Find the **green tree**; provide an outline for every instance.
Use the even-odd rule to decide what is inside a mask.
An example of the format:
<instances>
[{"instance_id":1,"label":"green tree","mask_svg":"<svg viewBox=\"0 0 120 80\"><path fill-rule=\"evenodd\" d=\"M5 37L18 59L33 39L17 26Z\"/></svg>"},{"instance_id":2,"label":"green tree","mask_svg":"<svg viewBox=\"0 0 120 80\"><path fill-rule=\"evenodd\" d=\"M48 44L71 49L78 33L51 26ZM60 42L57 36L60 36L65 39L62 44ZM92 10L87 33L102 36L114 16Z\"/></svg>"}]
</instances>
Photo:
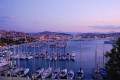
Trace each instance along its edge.
<instances>
[{"instance_id":1,"label":"green tree","mask_svg":"<svg viewBox=\"0 0 120 80\"><path fill-rule=\"evenodd\" d=\"M105 56L106 56L107 59L108 57L108 62L107 62L105 67L109 78L112 80L120 80L120 38L115 42L117 43L113 45L113 47L110 52L107 52Z\"/></svg>"}]
</instances>

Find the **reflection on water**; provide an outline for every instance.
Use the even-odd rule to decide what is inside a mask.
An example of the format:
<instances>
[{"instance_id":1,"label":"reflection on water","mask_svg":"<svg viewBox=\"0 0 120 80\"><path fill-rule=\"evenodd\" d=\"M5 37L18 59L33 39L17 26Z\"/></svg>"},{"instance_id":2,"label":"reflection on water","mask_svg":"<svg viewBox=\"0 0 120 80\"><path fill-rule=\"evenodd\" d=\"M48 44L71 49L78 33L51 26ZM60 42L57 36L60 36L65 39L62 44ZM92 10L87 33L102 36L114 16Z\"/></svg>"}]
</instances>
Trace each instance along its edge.
<instances>
[{"instance_id":1,"label":"reflection on water","mask_svg":"<svg viewBox=\"0 0 120 80\"><path fill-rule=\"evenodd\" d=\"M81 44L81 54L82 58L81 61L81 65L83 69L85 74L85 78L88 79L92 78L91 75L91 71L92 69L95 65L95 50L97 45L97 55L98 53L97 62L99 63L99 67L103 67L103 51L105 54L105 52L110 50L112 47L112 45L110 44L104 44L104 41L107 39L89 39L91 40L83 41L79 41L69 40L67 43L69 47L70 45L70 50L73 51L77 52L76 53L76 60L74 61L70 61L70 68L75 72L77 72L80 67L80 42ZM43 59L36 58L35 60L36 64L36 69L40 66L46 68L50 67L49 66L49 61L46 61ZM69 71L69 61L67 60L65 61L59 61L59 65L60 69L63 69L64 67L68 69ZM34 69L33 68L33 59L29 60L27 60L27 67L31 68L30 69L30 71L29 75L31 75L32 74ZM58 68L57 67L57 61L50 61L50 65L52 68L54 64L54 69ZM24 67L25 67L25 60L21 60L20 64L22 64L19 66ZM40 47L40 51L43 52L41 51L45 52L44 51L43 49L47 49L48 51L48 47L46 46L44 47ZM34 51L34 49L30 47L29 48L28 46L27 51L32 52ZM55 50L51 48L49 49L50 51L48 52L52 53L51 52L55 51ZM63 55L64 52L62 47L61 49L59 49ZM69 53L68 49L69 50L67 46L65 53L66 51L66 55L68 51ZM38 47L36 47L36 52L38 52ZM24 47L21 48L24 49ZM105 60L106 62L106 59Z\"/></svg>"}]
</instances>

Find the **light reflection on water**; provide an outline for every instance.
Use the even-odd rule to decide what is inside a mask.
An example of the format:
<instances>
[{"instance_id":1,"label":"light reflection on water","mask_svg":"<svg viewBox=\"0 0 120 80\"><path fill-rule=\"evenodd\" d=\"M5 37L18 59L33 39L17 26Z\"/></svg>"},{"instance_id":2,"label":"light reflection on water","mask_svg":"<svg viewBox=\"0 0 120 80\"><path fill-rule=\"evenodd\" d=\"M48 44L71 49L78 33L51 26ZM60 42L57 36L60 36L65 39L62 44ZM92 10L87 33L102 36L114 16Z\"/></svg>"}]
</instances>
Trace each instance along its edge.
<instances>
[{"instance_id":1,"label":"light reflection on water","mask_svg":"<svg viewBox=\"0 0 120 80\"><path fill-rule=\"evenodd\" d=\"M91 71L92 69L95 65L95 55L96 45L97 47L97 55L98 53L97 61L99 65L99 67L103 67L103 58L102 60L103 56L103 45L104 47L104 52L109 51L111 51L109 50L113 47L112 46L111 44L104 44L104 41L107 39L91 39L88 41L81 41L81 52L82 54L81 65L84 71L85 75L85 79L89 79L93 78L91 76ZM68 46L70 46L70 50L73 51L77 52L76 53L76 60L74 61L70 61L70 68L75 72L77 72L80 67L80 41L71 41L71 40L67 42ZM40 66L45 68L45 60L41 59L41 61L39 61L39 58L37 58L35 59L36 63L36 69ZM61 69L65 68L64 67L68 69L69 69L69 61L59 61L60 70ZM30 71L29 75L31 75L34 69L33 68L33 59L29 60L27 62L27 67L31 68L30 69ZM25 60L21 60L20 65L21 63L21 67L25 67ZM34 49L29 47L29 48L26 49L30 52L33 52L34 50ZM49 61L46 61L46 68L50 67L49 66ZM40 51L43 51L44 48L48 49L47 46L46 47L42 47L41 46ZM53 61L50 61L50 66L53 66ZM54 65L55 70L56 68L56 63L57 63L55 60ZM66 55L68 51L68 48L67 46L65 53L66 51ZM36 46L36 52L38 52L38 48ZM50 54L53 50L54 49L50 49ZM63 49L60 49L62 53L63 55ZM24 47L21 48L24 49ZM39 64L40 63L42 64Z\"/></svg>"}]
</instances>

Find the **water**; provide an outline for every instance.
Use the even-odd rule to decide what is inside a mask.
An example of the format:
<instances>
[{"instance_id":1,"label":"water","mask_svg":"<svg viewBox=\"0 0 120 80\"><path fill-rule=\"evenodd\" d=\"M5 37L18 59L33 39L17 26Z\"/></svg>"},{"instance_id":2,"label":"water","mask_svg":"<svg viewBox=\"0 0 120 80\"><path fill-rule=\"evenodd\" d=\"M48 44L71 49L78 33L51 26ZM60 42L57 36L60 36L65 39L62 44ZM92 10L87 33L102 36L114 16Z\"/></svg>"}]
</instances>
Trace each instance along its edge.
<instances>
[{"instance_id":1,"label":"water","mask_svg":"<svg viewBox=\"0 0 120 80\"><path fill-rule=\"evenodd\" d=\"M71 40L67 42L68 46L70 46L70 50L73 51L77 52L76 53L76 60L74 61L70 61L70 68L75 72L77 72L80 67L80 42L81 44L81 57L82 55L81 62L81 67L83 68L85 75L85 79L92 79L91 74L92 67L93 69L95 66L95 51L97 48L97 61L99 65L99 67L103 67L103 50L105 54L107 50L108 51L111 51L109 50L113 47L112 46L111 44L104 44L104 41L107 39L91 39L88 41L71 41ZM46 61L43 59L36 58L35 60L36 64L35 66L36 68L35 67L36 71L39 66L42 67L46 68L46 70L49 66L53 67L53 63L54 65L54 69L56 69L57 64L56 66L57 61L50 61L50 65L49 64L49 60ZM32 74L34 70L33 67L34 69L34 63L32 58L31 60L27 60L26 63L27 63L26 67L30 68L30 72L29 75L31 75ZM60 69L64 69L64 67L68 69L69 71L69 61L67 60L65 61L59 61L59 65ZM52 53L50 52L55 52L55 50L51 48L50 49L46 46L42 47L40 47L40 52L44 52L45 54L45 49L50 50L49 52ZM34 52L34 48L29 47L26 49L23 47L22 46L21 51L22 51L26 50L30 52ZM20 65L21 67L25 67L25 60L21 60ZM59 49L63 55L64 52L64 49ZM69 50L67 46L65 53L66 51L66 55L68 51L69 53ZM38 48L37 46L35 49L35 50L37 53L39 49ZM13 50L14 49L10 50L13 51ZM104 46L104 50L103 48ZM17 49L16 50L17 52ZM106 59L105 60L106 62Z\"/></svg>"}]
</instances>

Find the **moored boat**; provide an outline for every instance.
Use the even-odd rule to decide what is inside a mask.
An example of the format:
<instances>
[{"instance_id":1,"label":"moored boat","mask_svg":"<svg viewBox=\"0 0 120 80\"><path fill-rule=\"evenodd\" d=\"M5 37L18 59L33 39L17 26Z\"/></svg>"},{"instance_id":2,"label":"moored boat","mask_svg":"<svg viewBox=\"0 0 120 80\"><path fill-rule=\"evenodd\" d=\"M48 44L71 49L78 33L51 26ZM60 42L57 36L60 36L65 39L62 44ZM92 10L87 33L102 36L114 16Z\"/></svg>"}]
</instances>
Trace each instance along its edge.
<instances>
[{"instance_id":1,"label":"moored boat","mask_svg":"<svg viewBox=\"0 0 120 80\"><path fill-rule=\"evenodd\" d=\"M62 69L59 75L60 79L66 78L67 74L67 69L63 69L63 71Z\"/></svg>"},{"instance_id":2,"label":"moored boat","mask_svg":"<svg viewBox=\"0 0 120 80\"><path fill-rule=\"evenodd\" d=\"M41 77L43 78L41 79L44 79L48 77L52 74L52 68L49 67L48 69L44 71Z\"/></svg>"}]
</instances>

